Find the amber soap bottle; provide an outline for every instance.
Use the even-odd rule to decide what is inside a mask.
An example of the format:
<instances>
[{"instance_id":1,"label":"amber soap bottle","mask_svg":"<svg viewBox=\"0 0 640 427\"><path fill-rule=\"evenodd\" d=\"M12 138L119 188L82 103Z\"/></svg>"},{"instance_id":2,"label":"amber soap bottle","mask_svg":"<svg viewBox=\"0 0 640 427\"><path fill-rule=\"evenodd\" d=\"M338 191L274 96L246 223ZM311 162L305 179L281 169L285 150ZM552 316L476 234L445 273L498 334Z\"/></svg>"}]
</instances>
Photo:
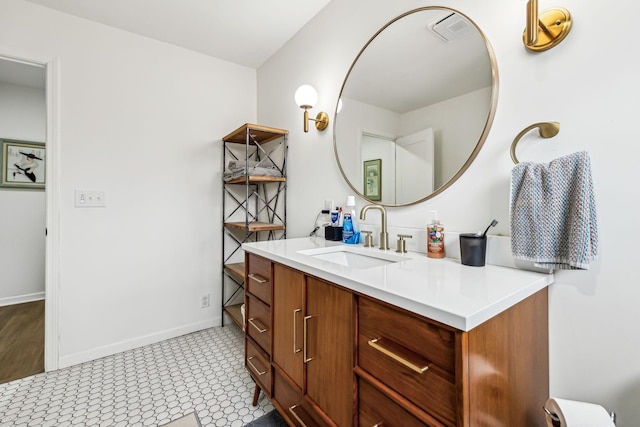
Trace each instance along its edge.
<instances>
[{"instance_id":1,"label":"amber soap bottle","mask_svg":"<svg viewBox=\"0 0 640 427\"><path fill-rule=\"evenodd\" d=\"M430 258L445 258L444 235L444 226L439 221L437 217L437 211L433 210L431 212L433 216L431 222L427 226L427 256Z\"/></svg>"}]
</instances>

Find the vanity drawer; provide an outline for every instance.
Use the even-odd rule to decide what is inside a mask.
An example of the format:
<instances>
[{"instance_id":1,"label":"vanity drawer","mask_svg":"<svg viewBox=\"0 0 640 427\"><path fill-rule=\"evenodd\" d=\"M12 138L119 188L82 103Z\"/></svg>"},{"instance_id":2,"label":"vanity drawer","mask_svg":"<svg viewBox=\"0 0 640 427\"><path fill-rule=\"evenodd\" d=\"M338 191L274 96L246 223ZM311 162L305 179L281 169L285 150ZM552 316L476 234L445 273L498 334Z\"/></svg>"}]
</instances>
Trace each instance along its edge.
<instances>
[{"instance_id":1,"label":"vanity drawer","mask_svg":"<svg viewBox=\"0 0 640 427\"><path fill-rule=\"evenodd\" d=\"M246 331L249 336L255 340L257 344L261 346L263 350L270 354L271 350L271 316L270 307L251 294L246 294L247 314Z\"/></svg>"},{"instance_id":2,"label":"vanity drawer","mask_svg":"<svg viewBox=\"0 0 640 427\"><path fill-rule=\"evenodd\" d=\"M359 325L358 338L358 366L442 422L446 425L455 425L456 415L455 360L455 332L444 328L428 320L374 301L365 297L360 297L358 312Z\"/></svg>"},{"instance_id":3,"label":"vanity drawer","mask_svg":"<svg viewBox=\"0 0 640 427\"><path fill-rule=\"evenodd\" d=\"M264 303L271 304L271 262L264 258L252 254L248 254L247 261L247 274L246 287L248 292L261 299Z\"/></svg>"},{"instance_id":4,"label":"vanity drawer","mask_svg":"<svg viewBox=\"0 0 640 427\"><path fill-rule=\"evenodd\" d=\"M280 373L278 369L274 369L274 384L273 399L281 408L289 425L304 427L324 427L326 425L302 396L299 391L290 384Z\"/></svg>"},{"instance_id":5,"label":"vanity drawer","mask_svg":"<svg viewBox=\"0 0 640 427\"><path fill-rule=\"evenodd\" d=\"M358 426L363 427L381 426L390 427L443 427L444 425L435 421L428 423L422 421L393 401L366 381L359 378L358 410L359 412L359 418Z\"/></svg>"},{"instance_id":6,"label":"vanity drawer","mask_svg":"<svg viewBox=\"0 0 640 427\"><path fill-rule=\"evenodd\" d=\"M251 339L247 338L246 341L246 355L245 366L251 375L268 397L271 397L272 371L268 355L261 350Z\"/></svg>"}]
</instances>

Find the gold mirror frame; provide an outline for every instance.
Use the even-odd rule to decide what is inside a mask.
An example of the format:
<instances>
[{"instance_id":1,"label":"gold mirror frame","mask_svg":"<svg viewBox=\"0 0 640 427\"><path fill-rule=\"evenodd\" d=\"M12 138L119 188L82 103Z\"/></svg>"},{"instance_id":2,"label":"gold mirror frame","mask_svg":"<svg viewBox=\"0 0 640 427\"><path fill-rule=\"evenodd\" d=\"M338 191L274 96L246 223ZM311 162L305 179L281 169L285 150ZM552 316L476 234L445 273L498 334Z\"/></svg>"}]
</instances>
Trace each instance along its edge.
<instances>
[{"instance_id":1,"label":"gold mirror frame","mask_svg":"<svg viewBox=\"0 0 640 427\"><path fill-rule=\"evenodd\" d=\"M343 177L352 190L360 197L368 201L390 207L410 206L430 199L443 192L459 179L474 161L483 145L487 137L496 113L498 93L498 72L495 54L484 32L466 15L455 9L439 6L427 6L411 10L400 15L390 21L378 30L361 49L351 65L342 84L334 116L333 138L336 161ZM367 198L358 188L356 183L350 181L341 163L338 151L337 130L339 108L346 84L356 64L369 45L386 29L391 25L409 15L426 10L446 11L460 15L470 23L482 39L488 55L491 66L491 91L489 112L482 131L474 148L467 159L457 172L442 185L426 196L410 202L394 204L383 203Z\"/></svg>"}]
</instances>

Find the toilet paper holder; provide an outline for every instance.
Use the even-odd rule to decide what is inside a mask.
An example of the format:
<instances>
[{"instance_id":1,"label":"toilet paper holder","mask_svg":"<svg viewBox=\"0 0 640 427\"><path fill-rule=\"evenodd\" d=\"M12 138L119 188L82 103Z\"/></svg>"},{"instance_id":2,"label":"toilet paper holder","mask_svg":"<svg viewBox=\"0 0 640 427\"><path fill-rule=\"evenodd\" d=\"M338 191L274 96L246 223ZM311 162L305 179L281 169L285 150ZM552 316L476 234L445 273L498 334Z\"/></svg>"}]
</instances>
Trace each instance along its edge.
<instances>
[{"instance_id":1,"label":"toilet paper holder","mask_svg":"<svg viewBox=\"0 0 640 427\"><path fill-rule=\"evenodd\" d=\"M560 418L554 413L547 409L547 408L543 406L543 409L547 415L548 415L551 420L552 424L553 427L562 427L561 424Z\"/></svg>"},{"instance_id":2,"label":"toilet paper holder","mask_svg":"<svg viewBox=\"0 0 640 427\"><path fill-rule=\"evenodd\" d=\"M554 413L549 410L545 407L543 405L543 409L547 415L548 415L552 422L552 426L555 427L565 427L567 426L562 426L561 421L557 414ZM610 415L611 419L615 426L616 420L616 416L615 412L611 411L609 415Z\"/></svg>"}]
</instances>

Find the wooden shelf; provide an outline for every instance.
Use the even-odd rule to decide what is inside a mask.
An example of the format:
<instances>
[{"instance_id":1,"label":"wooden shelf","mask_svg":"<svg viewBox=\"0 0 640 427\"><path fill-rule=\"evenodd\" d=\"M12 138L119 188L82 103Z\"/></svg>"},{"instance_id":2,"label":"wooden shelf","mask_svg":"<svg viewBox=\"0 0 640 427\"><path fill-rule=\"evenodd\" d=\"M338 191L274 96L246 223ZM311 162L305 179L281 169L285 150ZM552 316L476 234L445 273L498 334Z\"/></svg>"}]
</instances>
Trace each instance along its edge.
<instances>
[{"instance_id":1,"label":"wooden shelf","mask_svg":"<svg viewBox=\"0 0 640 427\"><path fill-rule=\"evenodd\" d=\"M253 185L260 184L264 184L274 182L285 182L287 178L283 177L261 176L249 176L249 184ZM246 185L246 177L242 176L242 177L235 178L228 180L224 181L225 184L239 184Z\"/></svg>"},{"instance_id":2,"label":"wooden shelf","mask_svg":"<svg viewBox=\"0 0 640 427\"><path fill-rule=\"evenodd\" d=\"M246 144L246 134L248 128L251 134L257 143L262 144L273 140L288 134L287 130L252 124L246 123L221 139L225 142L229 142L241 144Z\"/></svg>"},{"instance_id":3,"label":"wooden shelf","mask_svg":"<svg viewBox=\"0 0 640 427\"><path fill-rule=\"evenodd\" d=\"M229 316L237 326L243 329L243 320L242 316L241 309L242 304L238 304L236 305L232 305L226 306L225 305L224 310Z\"/></svg>"},{"instance_id":4,"label":"wooden shelf","mask_svg":"<svg viewBox=\"0 0 640 427\"><path fill-rule=\"evenodd\" d=\"M225 227L230 228L241 230L247 230L252 232L261 231L284 230L285 226L281 224L276 224L259 222L255 222L249 223L248 229L245 222L225 222Z\"/></svg>"},{"instance_id":5,"label":"wooden shelf","mask_svg":"<svg viewBox=\"0 0 640 427\"><path fill-rule=\"evenodd\" d=\"M225 271L229 274L235 278L240 282L244 282L244 276L245 264L244 262L241 262L237 263L225 264L224 267Z\"/></svg>"}]
</instances>

